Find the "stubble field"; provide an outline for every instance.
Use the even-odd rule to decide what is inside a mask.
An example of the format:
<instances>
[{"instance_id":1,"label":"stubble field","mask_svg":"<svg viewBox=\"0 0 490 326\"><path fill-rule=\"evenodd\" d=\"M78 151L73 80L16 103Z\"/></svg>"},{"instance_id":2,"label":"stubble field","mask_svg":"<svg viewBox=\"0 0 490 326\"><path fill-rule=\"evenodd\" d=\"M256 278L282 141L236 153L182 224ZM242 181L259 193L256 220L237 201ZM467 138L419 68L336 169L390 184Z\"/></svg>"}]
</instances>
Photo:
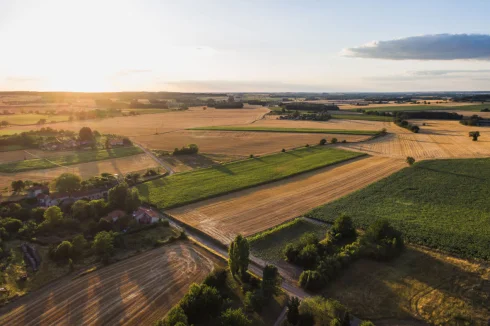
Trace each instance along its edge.
<instances>
[{"instance_id":1,"label":"stubble field","mask_svg":"<svg viewBox=\"0 0 490 326\"><path fill-rule=\"evenodd\" d=\"M42 291L35 292L5 307L0 310L0 325L73 325L77 324L92 325L149 325L161 318L178 302L187 291L192 282L200 283L219 261L218 259L201 248L192 244L180 242L146 252L137 256L111 265L73 280L69 278L62 279Z\"/></svg>"},{"instance_id":2,"label":"stubble field","mask_svg":"<svg viewBox=\"0 0 490 326\"><path fill-rule=\"evenodd\" d=\"M329 202L360 189L397 171L404 167L405 163L401 160L379 157L369 157L335 165L321 170L296 176L285 180L241 191L177 208L167 211L173 217L199 229L226 244L230 242L236 234L240 233L246 236L254 234L306 213L312 208Z\"/></svg>"}]
</instances>

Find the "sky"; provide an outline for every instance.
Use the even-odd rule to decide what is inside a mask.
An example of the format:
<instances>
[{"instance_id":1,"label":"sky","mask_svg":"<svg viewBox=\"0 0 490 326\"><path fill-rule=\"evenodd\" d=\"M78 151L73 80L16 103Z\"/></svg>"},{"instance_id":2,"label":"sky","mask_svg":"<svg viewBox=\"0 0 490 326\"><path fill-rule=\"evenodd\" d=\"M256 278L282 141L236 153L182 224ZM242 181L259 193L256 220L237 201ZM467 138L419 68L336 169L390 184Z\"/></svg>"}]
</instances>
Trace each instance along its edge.
<instances>
[{"instance_id":1,"label":"sky","mask_svg":"<svg viewBox=\"0 0 490 326\"><path fill-rule=\"evenodd\" d=\"M326 1L249 0L245 1L181 0L0 0L0 90L79 91L271 92L294 91L324 92L389 91L490 91L490 1L426 1Z\"/></svg>"}]
</instances>

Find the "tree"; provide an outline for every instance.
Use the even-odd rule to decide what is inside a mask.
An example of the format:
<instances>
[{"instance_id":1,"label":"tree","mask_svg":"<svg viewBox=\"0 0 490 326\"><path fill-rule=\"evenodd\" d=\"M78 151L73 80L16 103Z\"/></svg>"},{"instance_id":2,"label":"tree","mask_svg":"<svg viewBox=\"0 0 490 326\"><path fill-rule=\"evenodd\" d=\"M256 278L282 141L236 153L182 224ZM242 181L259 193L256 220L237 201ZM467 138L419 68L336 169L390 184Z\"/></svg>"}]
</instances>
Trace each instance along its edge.
<instances>
[{"instance_id":1,"label":"tree","mask_svg":"<svg viewBox=\"0 0 490 326\"><path fill-rule=\"evenodd\" d=\"M66 192L71 193L79 190L81 186L81 180L80 176L74 174L68 173L63 173L56 179L55 184L56 189L60 192Z\"/></svg>"},{"instance_id":2,"label":"tree","mask_svg":"<svg viewBox=\"0 0 490 326\"><path fill-rule=\"evenodd\" d=\"M128 187L127 183L123 182L110 189L108 193L108 204L111 209L119 209L126 210L128 205L127 203L128 199L132 200L136 200L132 191ZM130 203L131 208L134 203Z\"/></svg>"},{"instance_id":3,"label":"tree","mask_svg":"<svg viewBox=\"0 0 490 326\"><path fill-rule=\"evenodd\" d=\"M221 314L221 319L220 317L221 325L224 326L246 326L251 325L251 322L240 308L236 309L233 309L229 308Z\"/></svg>"},{"instance_id":4,"label":"tree","mask_svg":"<svg viewBox=\"0 0 490 326\"><path fill-rule=\"evenodd\" d=\"M300 304L300 300L296 297L292 297L288 300L287 307L287 319L290 324L295 325L298 323L299 319L299 311L298 309Z\"/></svg>"},{"instance_id":5,"label":"tree","mask_svg":"<svg viewBox=\"0 0 490 326\"><path fill-rule=\"evenodd\" d=\"M327 142L328 141L324 138L322 139L321 139L319 144L321 145L325 145Z\"/></svg>"},{"instance_id":6,"label":"tree","mask_svg":"<svg viewBox=\"0 0 490 326\"><path fill-rule=\"evenodd\" d=\"M114 252L114 242L115 234L112 232L104 231L97 233L94 239L92 246L95 252L103 261L107 262L109 258Z\"/></svg>"},{"instance_id":7,"label":"tree","mask_svg":"<svg viewBox=\"0 0 490 326\"><path fill-rule=\"evenodd\" d=\"M19 229L22 228L23 224L19 219L15 219L10 217L8 217L0 220L0 227L5 229L8 233L14 233L18 232Z\"/></svg>"},{"instance_id":8,"label":"tree","mask_svg":"<svg viewBox=\"0 0 490 326\"><path fill-rule=\"evenodd\" d=\"M0 122L0 126L4 127L9 125L9 122L4 120Z\"/></svg>"},{"instance_id":9,"label":"tree","mask_svg":"<svg viewBox=\"0 0 490 326\"><path fill-rule=\"evenodd\" d=\"M336 138L332 138L331 143L334 144L338 142L338 139Z\"/></svg>"},{"instance_id":10,"label":"tree","mask_svg":"<svg viewBox=\"0 0 490 326\"><path fill-rule=\"evenodd\" d=\"M24 181L20 180L15 180L17 181L12 181L11 184L12 189L14 192L18 192L24 189L25 188L25 184Z\"/></svg>"},{"instance_id":11,"label":"tree","mask_svg":"<svg viewBox=\"0 0 490 326\"><path fill-rule=\"evenodd\" d=\"M264 267L263 271L262 290L263 293L266 298L270 298L274 295L277 294L280 288L280 276L277 267L269 264Z\"/></svg>"},{"instance_id":12,"label":"tree","mask_svg":"<svg viewBox=\"0 0 490 326\"><path fill-rule=\"evenodd\" d=\"M44 219L47 224L51 226L56 226L62 223L63 221L63 215L60 208L57 206L52 206L45 210L44 215Z\"/></svg>"},{"instance_id":13,"label":"tree","mask_svg":"<svg viewBox=\"0 0 490 326\"><path fill-rule=\"evenodd\" d=\"M415 159L412 157L408 156L406 159L406 163L407 163L411 166L415 163Z\"/></svg>"},{"instance_id":14,"label":"tree","mask_svg":"<svg viewBox=\"0 0 490 326\"><path fill-rule=\"evenodd\" d=\"M219 315L222 305L223 300L217 289L203 284L197 284L195 283L190 286L189 292L182 298L180 305L188 318L188 324L203 324L215 317Z\"/></svg>"},{"instance_id":15,"label":"tree","mask_svg":"<svg viewBox=\"0 0 490 326\"><path fill-rule=\"evenodd\" d=\"M479 136L480 136L480 135L479 131L471 131L473 132L469 132L469 136L473 138L472 139L473 141L477 141Z\"/></svg>"},{"instance_id":16,"label":"tree","mask_svg":"<svg viewBox=\"0 0 490 326\"><path fill-rule=\"evenodd\" d=\"M82 234L78 234L73 238L72 243L73 249L73 253L78 256L82 255L84 251L87 246L87 242L83 235Z\"/></svg>"},{"instance_id":17,"label":"tree","mask_svg":"<svg viewBox=\"0 0 490 326\"><path fill-rule=\"evenodd\" d=\"M92 218L96 220L104 216L108 213L108 206L107 202L103 199L99 199L97 200L93 200L88 203L90 211L90 215Z\"/></svg>"},{"instance_id":18,"label":"tree","mask_svg":"<svg viewBox=\"0 0 490 326\"><path fill-rule=\"evenodd\" d=\"M184 325L188 325L188 322L187 317L184 311L179 304L172 309L169 312L166 317L162 320L158 321L155 325L156 326L174 326L180 323L180 324Z\"/></svg>"},{"instance_id":19,"label":"tree","mask_svg":"<svg viewBox=\"0 0 490 326\"><path fill-rule=\"evenodd\" d=\"M85 221L89 219L91 211L90 207L87 201L83 200L78 200L72 205L71 209L73 218L74 218L80 221Z\"/></svg>"},{"instance_id":20,"label":"tree","mask_svg":"<svg viewBox=\"0 0 490 326\"><path fill-rule=\"evenodd\" d=\"M333 226L331 230L334 235L339 234L344 238L354 237L356 235L356 231L353 225L352 220L349 216L344 215L340 215L334 222Z\"/></svg>"},{"instance_id":21,"label":"tree","mask_svg":"<svg viewBox=\"0 0 490 326\"><path fill-rule=\"evenodd\" d=\"M57 260L67 260L71 258L72 258L73 252L73 248L72 244L68 241L64 240L66 241L61 242L56 249L55 254L56 261Z\"/></svg>"},{"instance_id":22,"label":"tree","mask_svg":"<svg viewBox=\"0 0 490 326\"><path fill-rule=\"evenodd\" d=\"M94 137L92 131L89 127L82 127L79 132L79 137L81 141L89 141L93 140Z\"/></svg>"},{"instance_id":23,"label":"tree","mask_svg":"<svg viewBox=\"0 0 490 326\"><path fill-rule=\"evenodd\" d=\"M239 234L230 245L228 253L229 253L229 258L228 262L230 267L231 274L235 276L238 272L242 277L246 274L248 268L249 260L249 247L248 240Z\"/></svg>"}]
</instances>

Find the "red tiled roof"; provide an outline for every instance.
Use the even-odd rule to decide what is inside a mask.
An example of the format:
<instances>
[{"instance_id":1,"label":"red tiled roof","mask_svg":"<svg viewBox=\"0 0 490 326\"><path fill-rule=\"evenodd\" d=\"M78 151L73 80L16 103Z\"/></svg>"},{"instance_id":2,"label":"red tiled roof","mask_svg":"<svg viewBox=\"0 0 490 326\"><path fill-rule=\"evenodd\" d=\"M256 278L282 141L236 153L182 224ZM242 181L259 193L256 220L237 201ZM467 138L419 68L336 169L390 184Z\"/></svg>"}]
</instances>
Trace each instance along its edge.
<instances>
[{"instance_id":1,"label":"red tiled roof","mask_svg":"<svg viewBox=\"0 0 490 326\"><path fill-rule=\"evenodd\" d=\"M159 218L160 216L159 214L151 209L148 209L143 207L139 207L138 211L134 214L138 215L138 213L144 213L153 218Z\"/></svg>"}]
</instances>

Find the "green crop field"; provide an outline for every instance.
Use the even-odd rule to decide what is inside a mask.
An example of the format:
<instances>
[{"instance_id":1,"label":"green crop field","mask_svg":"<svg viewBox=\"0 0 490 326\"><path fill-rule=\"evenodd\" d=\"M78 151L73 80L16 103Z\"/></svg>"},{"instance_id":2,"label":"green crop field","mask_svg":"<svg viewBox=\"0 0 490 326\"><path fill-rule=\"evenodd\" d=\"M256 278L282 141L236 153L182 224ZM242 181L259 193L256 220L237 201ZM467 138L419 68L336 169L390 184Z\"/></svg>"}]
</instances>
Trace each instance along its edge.
<instances>
[{"instance_id":1,"label":"green crop field","mask_svg":"<svg viewBox=\"0 0 490 326\"><path fill-rule=\"evenodd\" d=\"M14 173L32 170L54 168L60 165L64 166L95 161L117 158L139 154L143 152L139 147L124 147L122 148L117 148L105 150L91 151L75 152L69 155L50 157L43 159L33 159L0 164L0 172L7 173Z\"/></svg>"},{"instance_id":2,"label":"green crop field","mask_svg":"<svg viewBox=\"0 0 490 326\"><path fill-rule=\"evenodd\" d=\"M378 218L386 218L403 233L405 238L411 242L443 250L465 257L473 257L490 259L490 159L460 159L456 160L439 160L419 162L361 190L321 207L312 210L307 216L331 222L342 213L350 215L357 227L365 227Z\"/></svg>"},{"instance_id":3,"label":"green crop field","mask_svg":"<svg viewBox=\"0 0 490 326\"><path fill-rule=\"evenodd\" d=\"M215 166L209 168L185 172L140 184L137 187L143 200L156 205L160 208L167 208L179 206L215 196L277 180L361 156L366 154L352 152L321 146L307 147L291 151L264 156Z\"/></svg>"},{"instance_id":4,"label":"green crop field","mask_svg":"<svg viewBox=\"0 0 490 326\"><path fill-rule=\"evenodd\" d=\"M320 239L326 236L327 225L318 225L307 221L301 218L297 218L255 235L248 237L249 244L253 255L271 262L277 262L283 260L283 256L282 251L287 244L292 243L299 240L302 235L309 232L315 233Z\"/></svg>"},{"instance_id":5,"label":"green crop field","mask_svg":"<svg viewBox=\"0 0 490 326\"><path fill-rule=\"evenodd\" d=\"M335 119L340 119L359 120L376 121L391 122L393 121L393 117L384 116L380 116L363 114L332 114L332 118Z\"/></svg>"},{"instance_id":6,"label":"green crop field","mask_svg":"<svg viewBox=\"0 0 490 326\"><path fill-rule=\"evenodd\" d=\"M445 111L449 110L466 111L472 111L479 112L483 109L488 108L490 109L490 102L485 104L465 105L454 106L448 105L449 106L431 105L419 105L413 104L415 105L399 106L390 106L376 107L376 105L369 106L363 107L364 110L369 111L387 112L400 111L421 111L438 110ZM348 110L357 110L356 108Z\"/></svg>"},{"instance_id":7,"label":"green crop field","mask_svg":"<svg viewBox=\"0 0 490 326\"><path fill-rule=\"evenodd\" d=\"M0 117L0 121L6 121L10 124L17 125L26 125L37 124L39 120L44 119L49 123L53 121L57 122L62 121L69 121L69 115L54 115L36 114L32 114L21 114L5 115Z\"/></svg>"},{"instance_id":8,"label":"green crop field","mask_svg":"<svg viewBox=\"0 0 490 326\"><path fill-rule=\"evenodd\" d=\"M368 135L377 135L380 131L353 130L332 129L310 128L285 128L263 127L245 127L223 126L214 126L210 127L204 127L192 128L188 130L198 130L221 131L234 131L257 132L271 132L294 133L303 133L336 134Z\"/></svg>"}]
</instances>

